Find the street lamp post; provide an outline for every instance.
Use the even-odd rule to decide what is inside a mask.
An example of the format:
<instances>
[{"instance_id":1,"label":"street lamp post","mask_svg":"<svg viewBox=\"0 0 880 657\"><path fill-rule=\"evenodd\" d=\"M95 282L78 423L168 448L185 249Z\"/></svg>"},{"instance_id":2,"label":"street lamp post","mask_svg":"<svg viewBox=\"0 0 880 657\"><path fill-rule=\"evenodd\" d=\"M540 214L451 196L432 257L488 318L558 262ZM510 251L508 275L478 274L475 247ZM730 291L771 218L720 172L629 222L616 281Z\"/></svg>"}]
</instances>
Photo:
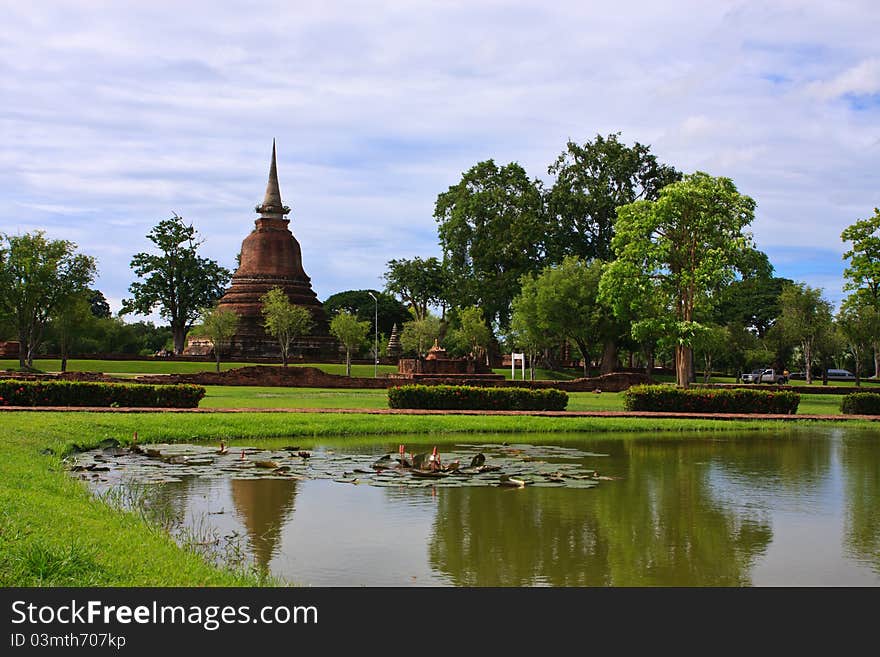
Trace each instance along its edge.
<instances>
[{"instance_id":1,"label":"street lamp post","mask_svg":"<svg viewBox=\"0 0 880 657\"><path fill-rule=\"evenodd\" d=\"M378 354L378 299L372 292L368 292L369 296L375 301L375 310L374 333L375 338L374 353L374 378L378 378L378 365L379 361Z\"/></svg>"}]
</instances>

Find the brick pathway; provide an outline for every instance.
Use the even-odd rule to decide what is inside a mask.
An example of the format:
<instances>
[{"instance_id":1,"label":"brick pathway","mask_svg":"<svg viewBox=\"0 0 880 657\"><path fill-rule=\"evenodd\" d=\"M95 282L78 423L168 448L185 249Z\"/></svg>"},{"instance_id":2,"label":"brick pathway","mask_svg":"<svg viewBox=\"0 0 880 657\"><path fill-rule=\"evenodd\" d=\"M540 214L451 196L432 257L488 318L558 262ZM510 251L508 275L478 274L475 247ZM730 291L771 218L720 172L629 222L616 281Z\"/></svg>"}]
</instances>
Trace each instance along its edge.
<instances>
[{"instance_id":1,"label":"brick pathway","mask_svg":"<svg viewBox=\"0 0 880 657\"><path fill-rule=\"evenodd\" d=\"M637 417L652 418L731 420L778 420L782 421L811 420L847 421L852 420L880 421L880 415L827 415L805 414L798 415L729 413L731 414L656 412L600 411L507 411L449 410L393 409L346 409L324 408L204 408L186 409L145 407L141 408L87 407L25 407L3 406L0 410L7 411L45 412L49 411L64 412L159 413L193 413L202 414L225 413L329 413L383 415L447 415L561 417L586 418L592 417L627 418Z\"/></svg>"}]
</instances>

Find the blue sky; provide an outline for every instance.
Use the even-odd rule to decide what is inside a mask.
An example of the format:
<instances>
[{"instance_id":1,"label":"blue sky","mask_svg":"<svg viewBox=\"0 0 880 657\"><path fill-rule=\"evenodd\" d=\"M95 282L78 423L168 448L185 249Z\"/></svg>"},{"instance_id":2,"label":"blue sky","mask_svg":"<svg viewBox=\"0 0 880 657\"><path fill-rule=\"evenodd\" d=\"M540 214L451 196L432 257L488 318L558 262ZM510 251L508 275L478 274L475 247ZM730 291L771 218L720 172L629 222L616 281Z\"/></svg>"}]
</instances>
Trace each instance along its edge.
<instances>
[{"instance_id":1,"label":"blue sky","mask_svg":"<svg viewBox=\"0 0 880 657\"><path fill-rule=\"evenodd\" d=\"M439 254L432 211L436 197L479 160L518 161L533 176L548 179L546 169L567 143L619 131L624 141L649 143L660 159L687 172L698 170L729 177L758 203L753 235L781 274L823 288L834 302L842 297L841 229L880 206L880 13L874 1L774 2L400 2L15 2L0 0L0 232L16 233L44 228L52 237L71 239L100 262L98 286L117 310L131 280L130 255L146 248L149 227L177 211L205 236L204 253L231 268L265 187L272 138L278 141L280 187L315 290L321 299L343 289L379 287L387 259Z\"/></svg>"}]
</instances>

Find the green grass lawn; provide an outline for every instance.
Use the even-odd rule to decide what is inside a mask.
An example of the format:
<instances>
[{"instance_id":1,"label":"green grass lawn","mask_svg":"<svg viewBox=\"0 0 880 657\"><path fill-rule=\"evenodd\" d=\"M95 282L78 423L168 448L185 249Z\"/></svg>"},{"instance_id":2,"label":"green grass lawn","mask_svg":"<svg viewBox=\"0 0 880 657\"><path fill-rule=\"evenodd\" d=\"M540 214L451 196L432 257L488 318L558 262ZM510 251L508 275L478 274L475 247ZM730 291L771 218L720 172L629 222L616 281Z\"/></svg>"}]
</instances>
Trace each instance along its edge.
<instances>
[{"instance_id":1,"label":"green grass lawn","mask_svg":"<svg viewBox=\"0 0 880 657\"><path fill-rule=\"evenodd\" d=\"M200 404L201 408L332 408L360 409L387 408L387 392L382 390L300 388L222 386L206 386L207 394ZM623 411L623 393L612 393L574 392L569 394L569 401L566 411ZM823 395L807 394L801 396L798 414L840 415L841 395Z\"/></svg>"}]
</instances>

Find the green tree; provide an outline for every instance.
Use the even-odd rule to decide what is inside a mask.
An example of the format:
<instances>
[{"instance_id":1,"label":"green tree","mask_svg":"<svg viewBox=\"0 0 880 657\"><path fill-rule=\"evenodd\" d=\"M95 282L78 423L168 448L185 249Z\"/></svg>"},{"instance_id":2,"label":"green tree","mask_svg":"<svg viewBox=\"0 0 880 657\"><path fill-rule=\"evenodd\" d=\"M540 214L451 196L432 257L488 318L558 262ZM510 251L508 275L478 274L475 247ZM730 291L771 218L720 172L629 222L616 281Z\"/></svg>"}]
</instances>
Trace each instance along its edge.
<instances>
[{"instance_id":1,"label":"green tree","mask_svg":"<svg viewBox=\"0 0 880 657\"><path fill-rule=\"evenodd\" d=\"M327 315L332 317L340 311L345 310L356 315L359 321L368 321L373 324L376 312L376 302L368 295L372 292L376 296L378 303L378 329L380 334L390 335L394 324L402 325L406 321L412 320L412 316L405 306L392 296L375 290L348 290L331 295L323 303L324 310Z\"/></svg>"},{"instance_id":2,"label":"green tree","mask_svg":"<svg viewBox=\"0 0 880 657\"><path fill-rule=\"evenodd\" d=\"M409 307L417 320L426 319L429 306L441 306L445 312L446 300L447 276L444 267L436 257L423 258L416 257L411 259L396 259L388 262L386 271L383 277L386 283L386 291L399 296ZM396 320L402 324L407 318Z\"/></svg>"},{"instance_id":3,"label":"green tree","mask_svg":"<svg viewBox=\"0 0 880 657\"><path fill-rule=\"evenodd\" d=\"M849 260L849 265L843 273L847 281L844 287L844 291L858 291L862 297L860 303L870 304L876 315L880 316L880 209L875 208L873 217L857 221L842 232L841 239L845 242L851 242L851 248L843 254L843 258ZM874 353L874 377L880 379L880 332L875 332L871 339Z\"/></svg>"},{"instance_id":4,"label":"green tree","mask_svg":"<svg viewBox=\"0 0 880 657\"><path fill-rule=\"evenodd\" d=\"M62 311L75 297L83 292L96 276L95 258L74 252L77 245L67 240L48 240L43 230L16 236L3 235L0 239L0 314L5 315L15 327L21 347L20 367L32 367L35 354L43 339L45 328L51 317Z\"/></svg>"},{"instance_id":5,"label":"green tree","mask_svg":"<svg viewBox=\"0 0 880 657\"><path fill-rule=\"evenodd\" d=\"M346 350L346 375L351 377L351 355L352 351L359 349L363 346L365 339L371 328L371 321L358 321L357 316L342 309L332 320L330 324L330 331L340 342Z\"/></svg>"},{"instance_id":6,"label":"green tree","mask_svg":"<svg viewBox=\"0 0 880 657\"><path fill-rule=\"evenodd\" d=\"M528 362L530 373L530 380L535 380L535 371L539 355L543 351L551 346L555 338L543 321L543 316L539 314L537 289L534 277L526 276L523 280L522 292L512 301L512 313L510 326L507 335L507 341L513 351L519 350L524 353Z\"/></svg>"},{"instance_id":7,"label":"green tree","mask_svg":"<svg viewBox=\"0 0 880 657\"><path fill-rule=\"evenodd\" d=\"M435 339L439 339L441 331L440 319L430 314L423 319L407 322L403 325L400 336L401 347L405 351L411 353L416 353L419 358L423 357L432 344Z\"/></svg>"},{"instance_id":8,"label":"green tree","mask_svg":"<svg viewBox=\"0 0 880 657\"><path fill-rule=\"evenodd\" d=\"M457 307L479 306L484 311L487 322L491 324L497 321L502 329L509 325L511 301L519 293L520 277L524 274L538 271L544 262L546 252L545 243L549 228L544 211L540 183L529 179L524 169L514 162L499 168L492 159L477 164L464 174L460 182L438 196L434 216L438 223L438 233L449 278L449 301Z\"/></svg>"},{"instance_id":9,"label":"green tree","mask_svg":"<svg viewBox=\"0 0 880 657\"><path fill-rule=\"evenodd\" d=\"M89 330L94 323L95 318L92 312L92 306L90 300L90 290L85 290L81 293L72 296L56 313L51 319L51 327L61 358L61 372L66 372L68 358L75 340Z\"/></svg>"},{"instance_id":10,"label":"green tree","mask_svg":"<svg viewBox=\"0 0 880 657\"><path fill-rule=\"evenodd\" d=\"M704 383L709 383L712 374L713 360L718 358L726 349L730 341L730 334L726 327L714 326L703 326L701 330L695 335L693 345L695 356L703 361L704 379Z\"/></svg>"},{"instance_id":11,"label":"green tree","mask_svg":"<svg viewBox=\"0 0 880 657\"><path fill-rule=\"evenodd\" d=\"M522 296L534 297L534 302L518 305L521 314L532 312L532 317L522 317L539 328L543 334L553 336L558 343L568 339L576 344L584 360L584 376L588 376L588 366L593 344L604 342L603 337L613 341L617 325L610 309L598 302L599 285L604 265L599 261L586 262L575 256L567 256L559 265L545 267L538 276L527 275L522 278Z\"/></svg>"},{"instance_id":12,"label":"green tree","mask_svg":"<svg viewBox=\"0 0 880 657\"><path fill-rule=\"evenodd\" d=\"M102 292L90 289L88 301L90 305L90 310L93 316L99 318L107 318L111 317L111 310L109 304Z\"/></svg>"},{"instance_id":13,"label":"green tree","mask_svg":"<svg viewBox=\"0 0 880 657\"><path fill-rule=\"evenodd\" d=\"M236 312L215 304L214 308L205 308L202 313L202 322L201 329L203 335L211 339L216 362L216 372L220 373L221 354L223 349L236 333L240 319Z\"/></svg>"},{"instance_id":14,"label":"green tree","mask_svg":"<svg viewBox=\"0 0 880 657\"><path fill-rule=\"evenodd\" d=\"M458 326L453 332L452 339L463 347L463 350L475 359L482 358L486 353L493 334L485 322L483 311L476 307L469 307L458 312Z\"/></svg>"},{"instance_id":15,"label":"green tree","mask_svg":"<svg viewBox=\"0 0 880 657\"><path fill-rule=\"evenodd\" d=\"M863 358L875 340L880 319L876 310L866 295L861 294L857 291L844 299L837 316L837 325L854 360L854 366L857 386L861 385L861 371Z\"/></svg>"},{"instance_id":16,"label":"green tree","mask_svg":"<svg viewBox=\"0 0 880 657\"><path fill-rule=\"evenodd\" d=\"M291 303L285 292L280 287L276 287L261 296L261 311L264 317L264 325L266 332L278 341L284 367L288 365L290 347L300 336L308 334L314 323L311 313L304 308Z\"/></svg>"},{"instance_id":17,"label":"green tree","mask_svg":"<svg viewBox=\"0 0 880 657\"><path fill-rule=\"evenodd\" d=\"M618 207L643 199L655 200L664 186L681 179L681 174L672 167L660 164L647 146L636 142L631 148L619 140L620 132L604 137L600 135L582 145L569 141L565 149L547 171L556 177L547 197L548 212L558 223L553 236L552 259L558 263L564 255L575 255L587 260L596 259L608 261L613 258L611 244Z\"/></svg>"},{"instance_id":18,"label":"green tree","mask_svg":"<svg viewBox=\"0 0 880 657\"><path fill-rule=\"evenodd\" d=\"M197 251L202 242L193 226L185 223L182 217L174 214L172 218L160 221L147 236L159 251L158 255L144 252L136 254L131 261L131 268L142 281L132 283L129 288L132 298L123 300L121 314L137 313L146 316L158 307L162 317L169 321L173 336L175 353L182 354L187 333L200 314L202 309L210 306L221 297L230 278L230 272L212 260L199 256Z\"/></svg>"},{"instance_id":19,"label":"green tree","mask_svg":"<svg viewBox=\"0 0 880 657\"><path fill-rule=\"evenodd\" d=\"M611 244L618 259L608 265L600 286L600 298L614 307L615 314L620 317L638 316L640 307L649 304L652 298L660 298L670 319L666 328L675 342L676 379L679 386L687 387L692 379L692 339L697 330L695 311L711 308L714 293L733 280L740 252L751 247L751 235L744 230L753 220L755 203L750 197L740 194L731 179L697 172L663 188L657 201L642 200L619 208L615 235Z\"/></svg>"},{"instance_id":20,"label":"green tree","mask_svg":"<svg viewBox=\"0 0 880 657\"><path fill-rule=\"evenodd\" d=\"M804 360L806 384L812 384L812 366L814 358L814 349L830 330L832 325L832 313L831 304L822 297L822 290L810 287L802 283L794 283L784 287L780 297L781 312L777 325L784 336L799 343Z\"/></svg>"}]
</instances>

